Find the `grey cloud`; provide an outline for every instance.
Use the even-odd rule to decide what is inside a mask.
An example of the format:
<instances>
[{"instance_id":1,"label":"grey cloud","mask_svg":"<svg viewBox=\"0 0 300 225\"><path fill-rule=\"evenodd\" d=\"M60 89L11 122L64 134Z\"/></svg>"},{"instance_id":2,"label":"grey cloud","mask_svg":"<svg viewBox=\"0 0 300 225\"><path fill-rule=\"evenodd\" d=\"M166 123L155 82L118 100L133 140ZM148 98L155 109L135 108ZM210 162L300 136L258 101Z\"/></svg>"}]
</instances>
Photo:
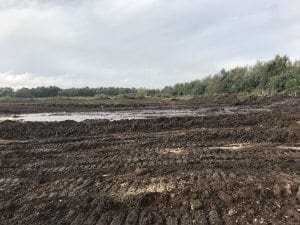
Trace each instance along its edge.
<instances>
[{"instance_id":1,"label":"grey cloud","mask_svg":"<svg viewBox=\"0 0 300 225\"><path fill-rule=\"evenodd\" d=\"M161 87L168 84L196 79L218 71L223 67L229 67L245 63L252 63L256 60L272 58L277 53L289 55L294 58L299 57L300 43L300 16L298 12L300 8L300 3L296 0L266 0L240 1L236 0L224 1L193 0L189 1L175 0L171 1L163 0L101 0L74 1L68 0L60 1L40 0L14 1L0 0L0 78L8 74L11 81L14 75L26 74L36 78L36 82L27 82L17 78L15 84L2 78L3 85L8 84L18 86L33 86L48 81L63 87L78 86L130 86Z\"/></svg>"}]
</instances>

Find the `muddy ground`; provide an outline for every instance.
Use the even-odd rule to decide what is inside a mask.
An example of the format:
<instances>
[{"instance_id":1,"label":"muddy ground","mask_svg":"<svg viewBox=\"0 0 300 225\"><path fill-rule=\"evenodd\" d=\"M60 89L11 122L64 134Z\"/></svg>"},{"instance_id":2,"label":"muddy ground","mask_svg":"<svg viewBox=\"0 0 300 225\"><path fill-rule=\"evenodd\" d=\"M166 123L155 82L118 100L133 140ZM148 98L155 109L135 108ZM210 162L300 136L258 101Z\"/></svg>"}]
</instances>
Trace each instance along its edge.
<instances>
[{"instance_id":1,"label":"muddy ground","mask_svg":"<svg viewBox=\"0 0 300 225\"><path fill-rule=\"evenodd\" d=\"M155 98L133 99L106 99L100 100L93 98L82 99L78 98L70 98L22 99L0 99L0 115L10 114L33 113L56 112L79 112L103 110L112 110L129 109L146 108L157 109L175 107L179 108L194 107L203 107L201 106L209 107L251 105L267 106L275 101L282 101L286 99L286 96L268 97L249 96L225 95L217 95L215 96L206 96L187 99L165 99Z\"/></svg>"},{"instance_id":2,"label":"muddy ground","mask_svg":"<svg viewBox=\"0 0 300 225\"><path fill-rule=\"evenodd\" d=\"M208 103L203 99L184 100L174 104L181 107L203 107L209 105L241 105L251 107L269 106L270 111L260 111L248 113L224 114L214 114L200 117L164 118L112 121L103 120L78 122L71 121L57 122L21 122L5 121L0 123L0 224L34 224L110 225L160 224L173 225L209 224L300 224L300 103L299 98L233 99L212 97ZM0 103L0 113L9 113L40 112L47 111L96 109L103 108L103 103L76 103L70 104L59 102L21 102ZM124 103L126 107L169 107L172 102L131 100ZM118 107L110 102L104 107Z\"/></svg>"}]
</instances>

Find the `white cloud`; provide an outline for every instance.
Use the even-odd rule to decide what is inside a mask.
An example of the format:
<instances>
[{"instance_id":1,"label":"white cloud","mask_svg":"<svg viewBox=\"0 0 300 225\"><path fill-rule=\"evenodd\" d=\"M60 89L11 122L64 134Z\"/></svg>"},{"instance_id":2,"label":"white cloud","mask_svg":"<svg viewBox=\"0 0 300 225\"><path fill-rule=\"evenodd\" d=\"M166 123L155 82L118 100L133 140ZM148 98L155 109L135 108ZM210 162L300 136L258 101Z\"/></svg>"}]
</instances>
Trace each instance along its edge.
<instances>
[{"instance_id":1,"label":"white cloud","mask_svg":"<svg viewBox=\"0 0 300 225\"><path fill-rule=\"evenodd\" d=\"M19 74L15 74L11 72L6 72L4 73L0 73L0 86L7 87L12 87L17 88L26 87L31 88L29 87L46 86L57 85L63 81L62 77L57 77L57 78L42 76L32 74L28 73Z\"/></svg>"},{"instance_id":2,"label":"white cloud","mask_svg":"<svg viewBox=\"0 0 300 225\"><path fill-rule=\"evenodd\" d=\"M261 0L245 1L231 0L227 1L217 0L194 0L188 1L176 0L172 1L162 0L51 0L0 0L0 70L1 76L0 87L4 81L4 76L8 76L5 82L17 87L21 83L26 86L34 86L35 84L18 81L18 76L26 74L36 80L36 85L44 85L55 84L63 87L76 86L134 86L159 87L172 83L181 82L198 78L218 71L223 67L229 67L242 63L249 64L258 60L268 59L277 54L287 54L293 57L298 57L300 50L300 35L298 31L300 26L300 2L296 0ZM10 75L5 71L15 71Z\"/></svg>"}]
</instances>

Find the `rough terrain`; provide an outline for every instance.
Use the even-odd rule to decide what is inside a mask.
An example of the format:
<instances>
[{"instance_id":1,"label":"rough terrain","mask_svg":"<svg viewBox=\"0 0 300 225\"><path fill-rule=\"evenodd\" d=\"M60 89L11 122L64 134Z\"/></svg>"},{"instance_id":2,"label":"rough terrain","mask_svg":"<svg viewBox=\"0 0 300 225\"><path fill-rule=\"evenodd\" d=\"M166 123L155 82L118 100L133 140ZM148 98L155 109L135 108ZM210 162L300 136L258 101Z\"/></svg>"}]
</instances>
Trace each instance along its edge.
<instances>
[{"instance_id":1,"label":"rough terrain","mask_svg":"<svg viewBox=\"0 0 300 225\"><path fill-rule=\"evenodd\" d=\"M270 110L247 113L225 114L213 114L199 117L165 118L134 120L109 121L105 120L77 122L72 121L56 122L21 122L5 121L0 123L0 225L25 224L118 225L159 224L163 225L218 224L300 224L300 98L291 97L280 99L249 99L240 101L236 99L214 99L207 101L199 99L176 102L178 106L206 107L208 105L245 105L252 107L268 106ZM77 108L63 103L36 103L32 104L28 103L0 103L0 113L32 112L51 111ZM131 101L125 107L169 107L172 103ZM79 104L78 109L98 109L104 106L94 102L90 106ZM109 103L107 107L117 107Z\"/></svg>"}]
</instances>

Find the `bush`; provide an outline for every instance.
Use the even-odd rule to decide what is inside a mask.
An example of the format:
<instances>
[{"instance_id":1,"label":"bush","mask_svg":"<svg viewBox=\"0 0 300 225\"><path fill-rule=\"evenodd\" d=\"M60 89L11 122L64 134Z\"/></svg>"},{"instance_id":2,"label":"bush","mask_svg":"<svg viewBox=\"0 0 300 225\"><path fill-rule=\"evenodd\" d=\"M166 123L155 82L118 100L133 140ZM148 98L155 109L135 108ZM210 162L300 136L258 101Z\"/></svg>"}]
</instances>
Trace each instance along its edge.
<instances>
[{"instance_id":1,"label":"bush","mask_svg":"<svg viewBox=\"0 0 300 225\"><path fill-rule=\"evenodd\" d=\"M96 99L102 100L105 99L109 99L109 97L107 95L103 94L98 94L93 97Z\"/></svg>"},{"instance_id":2,"label":"bush","mask_svg":"<svg viewBox=\"0 0 300 225\"><path fill-rule=\"evenodd\" d=\"M121 99L135 99L136 98L135 94L120 94L116 96L116 98Z\"/></svg>"}]
</instances>

